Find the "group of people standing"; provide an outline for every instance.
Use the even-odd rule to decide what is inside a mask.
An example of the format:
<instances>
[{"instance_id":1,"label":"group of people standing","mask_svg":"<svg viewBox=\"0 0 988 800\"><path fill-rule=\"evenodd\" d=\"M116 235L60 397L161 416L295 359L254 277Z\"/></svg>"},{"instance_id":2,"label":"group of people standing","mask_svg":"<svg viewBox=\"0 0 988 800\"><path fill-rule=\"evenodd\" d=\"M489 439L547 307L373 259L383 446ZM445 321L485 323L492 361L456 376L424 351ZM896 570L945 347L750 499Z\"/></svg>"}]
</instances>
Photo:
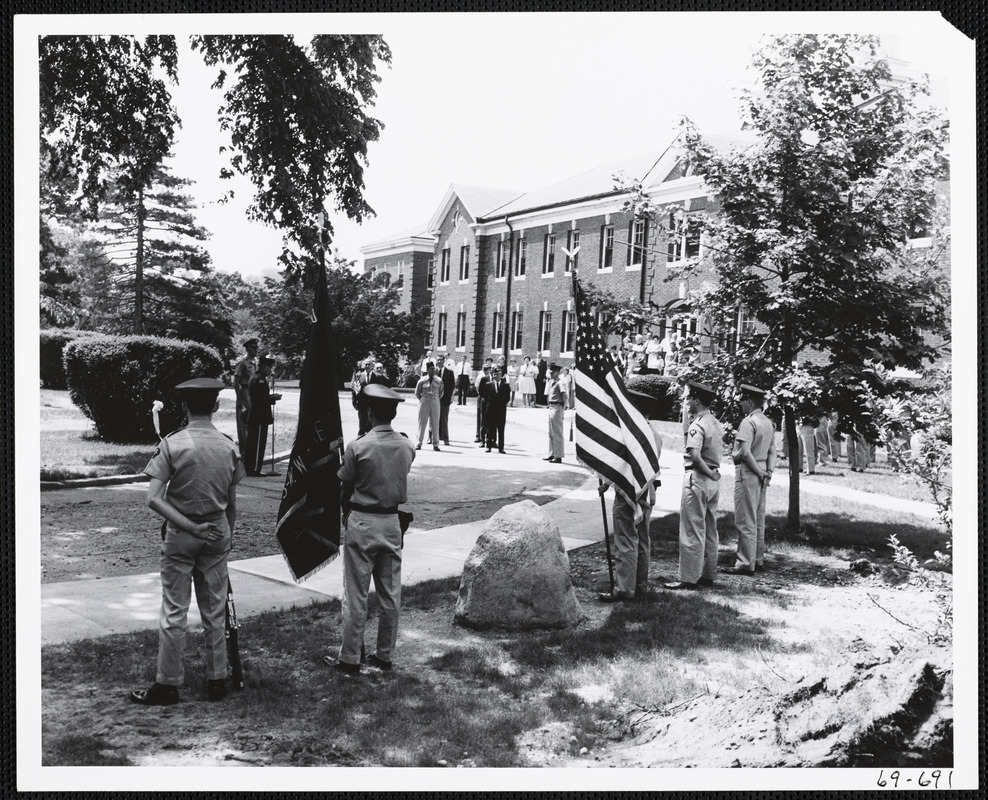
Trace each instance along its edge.
<instances>
[{"instance_id":1,"label":"group of people standing","mask_svg":"<svg viewBox=\"0 0 988 800\"><path fill-rule=\"evenodd\" d=\"M838 413L834 412L825 412L818 415L803 417L798 430L798 457L801 471L810 475L815 474L817 466L832 463L836 464L842 457L842 450L845 443L847 463L852 472L863 472L875 460L876 446L868 442L857 429L846 435L837 432ZM783 437L782 450L782 458L789 458L788 438ZM904 447L908 449L908 437L903 437L906 439Z\"/></svg>"},{"instance_id":2,"label":"group of people standing","mask_svg":"<svg viewBox=\"0 0 988 800\"><path fill-rule=\"evenodd\" d=\"M625 377L635 374L673 374L680 355L682 343L680 334L674 331L660 337L658 333L650 334L647 338L642 334L636 334L634 339L626 338L620 344L612 344L608 351L619 373Z\"/></svg>"},{"instance_id":3,"label":"group of people standing","mask_svg":"<svg viewBox=\"0 0 988 800\"><path fill-rule=\"evenodd\" d=\"M715 394L709 385L691 381L686 388L688 416L684 437L684 476L682 485L679 533L679 563L677 580L662 584L668 590L693 590L714 585L718 569L719 535L716 518L720 491L723 427L709 409ZM750 576L765 567L765 499L776 462L774 423L763 413L765 390L743 383L740 387L742 409L745 415L737 431L731 458L737 468L734 489L735 523L739 535L735 564L721 569L722 573ZM598 596L600 602L611 603L642 598L647 590L650 544L648 527L655 496L654 484L638 500L638 511L623 498L616 496L613 506L613 522L615 534L615 579L613 591ZM649 396L630 391L630 398L644 412ZM661 438L653 428L656 444L661 454Z\"/></svg>"}]
</instances>

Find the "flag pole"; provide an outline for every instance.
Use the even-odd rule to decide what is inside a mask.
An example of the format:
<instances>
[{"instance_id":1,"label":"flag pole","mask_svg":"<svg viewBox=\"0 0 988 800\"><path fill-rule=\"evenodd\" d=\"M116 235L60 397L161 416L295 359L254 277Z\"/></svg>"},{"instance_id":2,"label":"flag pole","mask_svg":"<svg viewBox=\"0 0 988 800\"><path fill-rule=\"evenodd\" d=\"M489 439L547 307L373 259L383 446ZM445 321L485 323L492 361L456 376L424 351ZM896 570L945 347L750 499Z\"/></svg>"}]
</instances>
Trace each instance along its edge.
<instances>
[{"instance_id":1,"label":"flag pole","mask_svg":"<svg viewBox=\"0 0 988 800\"><path fill-rule=\"evenodd\" d=\"M604 488L602 480L598 479L598 483L604 532L604 536L611 594L613 595L615 586L614 582L613 563L610 545L606 511L606 506L603 491Z\"/></svg>"},{"instance_id":2,"label":"flag pole","mask_svg":"<svg viewBox=\"0 0 988 800\"><path fill-rule=\"evenodd\" d=\"M611 551L606 509L606 504L604 498L604 485L602 480L598 477L598 492L600 498L606 555L611 593L613 595L615 586L614 582L613 565L613 560ZM576 266L571 269L574 306L577 307L578 279ZM580 249L576 247L571 254L563 247L563 251L570 259Z\"/></svg>"}]
</instances>

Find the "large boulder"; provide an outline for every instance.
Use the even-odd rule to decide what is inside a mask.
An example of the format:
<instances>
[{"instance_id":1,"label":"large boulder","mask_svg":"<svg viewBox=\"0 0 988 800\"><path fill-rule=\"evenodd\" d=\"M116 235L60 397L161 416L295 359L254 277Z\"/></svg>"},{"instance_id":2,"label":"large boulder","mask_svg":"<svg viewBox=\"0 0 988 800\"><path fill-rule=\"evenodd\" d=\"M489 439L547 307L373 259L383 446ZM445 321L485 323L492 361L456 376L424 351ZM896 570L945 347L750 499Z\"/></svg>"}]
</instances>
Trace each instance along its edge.
<instances>
[{"instance_id":1,"label":"large boulder","mask_svg":"<svg viewBox=\"0 0 988 800\"><path fill-rule=\"evenodd\" d=\"M519 630L566 627L579 621L581 614L569 572L569 562L558 529L545 511L532 501L526 500L502 508L489 520L465 563L455 613L455 622L468 627Z\"/></svg>"}]
</instances>

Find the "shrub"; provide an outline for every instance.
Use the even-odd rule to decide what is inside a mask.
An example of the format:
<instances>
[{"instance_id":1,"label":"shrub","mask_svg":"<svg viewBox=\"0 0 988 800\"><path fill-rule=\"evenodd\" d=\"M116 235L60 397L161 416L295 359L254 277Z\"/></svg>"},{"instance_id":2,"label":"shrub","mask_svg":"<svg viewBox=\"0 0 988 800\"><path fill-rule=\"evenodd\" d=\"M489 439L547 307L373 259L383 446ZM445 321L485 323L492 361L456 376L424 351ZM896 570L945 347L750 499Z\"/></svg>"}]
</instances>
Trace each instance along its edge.
<instances>
[{"instance_id":1,"label":"shrub","mask_svg":"<svg viewBox=\"0 0 988 800\"><path fill-rule=\"evenodd\" d=\"M63 359L65 346L74 339L93 336L95 332L70 329L45 329L40 331L40 377L42 388L63 390L68 389Z\"/></svg>"},{"instance_id":2,"label":"shrub","mask_svg":"<svg viewBox=\"0 0 988 800\"><path fill-rule=\"evenodd\" d=\"M626 388L652 396L653 404L649 414L651 418L670 421L678 421L681 417L681 402L678 384L675 378L670 376L653 374L631 375L625 380Z\"/></svg>"},{"instance_id":3,"label":"shrub","mask_svg":"<svg viewBox=\"0 0 988 800\"><path fill-rule=\"evenodd\" d=\"M73 340L65 347L64 364L71 399L93 422L99 434L104 440L122 442L153 442L157 440L151 413L153 401L161 400L164 405L160 418L162 434L175 430L185 421L180 400L174 386L192 377L220 377L224 368L219 354L212 348L194 342L146 336L119 336L100 335Z\"/></svg>"}]
</instances>

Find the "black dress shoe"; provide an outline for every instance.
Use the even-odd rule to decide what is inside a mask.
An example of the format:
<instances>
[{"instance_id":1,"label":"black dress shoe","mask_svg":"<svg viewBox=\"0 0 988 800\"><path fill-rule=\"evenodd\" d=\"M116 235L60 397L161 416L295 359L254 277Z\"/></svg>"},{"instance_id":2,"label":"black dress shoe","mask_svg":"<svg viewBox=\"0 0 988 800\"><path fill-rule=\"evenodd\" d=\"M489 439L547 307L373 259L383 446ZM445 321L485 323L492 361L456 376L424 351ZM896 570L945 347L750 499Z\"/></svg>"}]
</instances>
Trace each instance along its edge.
<instances>
[{"instance_id":1,"label":"black dress shoe","mask_svg":"<svg viewBox=\"0 0 988 800\"><path fill-rule=\"evenodd\" d=\"M487 447L485 452L487 453L491 453L492 451L493 450L489 447Z\"/></svg>"},{"instance_id":2,"label":"black dress shoe","mask_svg":"<svg viewBox=\"0 0 988 800\"><path fill-rule=\"evenodd\" d=\"M433 446L433 450L436 451L441 451L439 446Z\"/></svg>"},{"instance_id":3,"label":"black dress shoe","mask_svg":"<svg viewBox=\"0 0 988 800\"><path fill-rule=\"evenodd\" d=\"M500 449L499 448L498 453L502 454L506 454L506 452L504 449Z\"/></svg>"},{"instance_id":4,"label":"black dress shoe","mask_svg":"<svg viewBox=\"0 0 988 800\"><path fill-rule=\"evenodd\" d=\"M695 590L699 588L699 583L692 583L677 581L663 584L665 589L676 591L681 590Z\"/></svg>"},{"instance_id":5,"label":"black dress shoe","mask_svg":"<svg viewBox=\"0 0 988 800\"><path fill-rule=\"evenodd\" d=\"M325 664L331 667L336 671L348 677L355 677L360 675L360 664L352 664L340 661L330 656L325 656L323 660Z\"/></svg>"},{"instance_id":6,"label":"black dress shoe","mask_svg":"<svg viewBox=\"0 0 988 800\"><path fill-rule=\"evenodd\" d=\"M554 463L557 464L562 463L562 459L560 458L554 458L550 460L550 463Z\"/></svg>"},{"instance_id":7,"label":"black dress shoe","mask_svg":"<svg viewBox=\"0 0 988 800\"><path fill-rule=\"evenodd\" d=\"M541 460L543 460L548 462L552 462L554 460L552 456L550 456L545 458Z\"/></svg>"},{"instance_id":8,"label":"black dress shoe","mask_svg":"<svg viewBox=\"0 0 988 800\"><path fill-rule=\"evenodd\" d=\"M711 587L715 585L714 579L711 579L700 577L697 582L697 585L703 587Z\"/></svg>"},{"instance_id":9,"label":"black dress shoe","mask_svg":"<svg viewBox=\"0 0 988 800\"><path fill-rule=\"evenodd\" d=\"M207 684L207 699L211 702L216 702L225 699L227 695L227 689L225 679L210 679Z\"/></svg>"},{"instance_id":10,"label":"black dress shoe","mask_svg":"<svg viewBox=\"0 0 988 800\"><path fill-rule=\"evenodd\" d=\"M148 689L134 690L129 696L131 701L138 704L148 706L167 706L176 704L180 701L177 686L163 685L156 682Z\"/></svg>"},{"instance_id":11,"label":"black dress shoe","mask_svg":"<svg viewBox=\"0 0 988 800\"><path fill-rule=\"evenodd\" d=\"M750 577L754 575L754 569L747 569L735 566L733 567L725 567L720 570L722 573Z\"/></svg>"},{"instance_id":12,"label":"black dress shoe","mask_svg":"<svg viewBox=\"0 0 988 800\"><path fill-rule=\"evenodd\" d=\"M609 604L628 601L632 599L620 593L614 592L616 593L604 593L598 594L597 599L599 602Z\"/></svg>"},{"instance_id":13,"label":"black dress shoe","mask_svg":"<svg viewBox=\"0 0 988 800\"><path fill-rule=\"evenodd\" d=\"M365 660L364 664L371 669L389 672L393 670L393 662L381 660L376 654L373 654Z\"/></svg>"}]
</instances>

